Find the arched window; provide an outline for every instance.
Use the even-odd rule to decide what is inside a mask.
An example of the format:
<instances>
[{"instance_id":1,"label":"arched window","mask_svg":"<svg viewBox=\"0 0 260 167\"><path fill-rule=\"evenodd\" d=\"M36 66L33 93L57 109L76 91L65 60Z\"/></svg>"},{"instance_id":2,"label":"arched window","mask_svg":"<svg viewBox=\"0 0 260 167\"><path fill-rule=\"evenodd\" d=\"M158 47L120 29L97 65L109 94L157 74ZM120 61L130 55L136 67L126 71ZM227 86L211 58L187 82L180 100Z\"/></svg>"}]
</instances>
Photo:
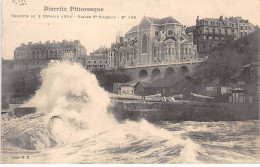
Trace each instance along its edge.
<instances>
[{"instance_id":1,"label":"arched window","mask_svg":"<svg viewBox=\"0 0 260 167\"><path fill-rule=\"evenodd\" d=\"M129 61L129 52L127 50L127 61Z\"/></svg>"},{"instance_id":2,"label":"arched window","mask_svg":"<svg viewBox=\"0 0 260 167\"><path fill-rule=\"evenodd\" d=\"M122 52L120 52L120 56L119 57L121 63L122 61Z\"/></svg>"},{"instance_id":3,"label":"arched window","mask_svg":"<svg viewBox=\"0 0 260 167\"><path fill-rule=\"evenodd\" d=\"M136 60L136 50L134 50L133 55L134 60Z\"/></svg>"},{"instance_id":4,"label":"arched window","mask_svg":"<svg viewBox=\"0 0 260 167\"><path fill-rule=\"evenodd\" d=\"M156 47L154 47L153 56L154 57L156 57Z\"/></svg>"},{"instance_id":5,"label":"arched window","mask_svg":"<svg viewBox=\"0 0 260 167\"><path fill-rule=\"evenodd\" d=\"M147 38L148 39L146 34L144 34L142 38L142 53L147 53L147 48L148 42Z\"/></svg>"},{"instance_id":6,"label":"arched window","mask_svg":"<svg viewBox=\"0 0 260 167\"><path fill-rule=\"evenodd\" d=\"M171 55L171 48L168 49L168 54Z\"/></svg>"}]
</instances>

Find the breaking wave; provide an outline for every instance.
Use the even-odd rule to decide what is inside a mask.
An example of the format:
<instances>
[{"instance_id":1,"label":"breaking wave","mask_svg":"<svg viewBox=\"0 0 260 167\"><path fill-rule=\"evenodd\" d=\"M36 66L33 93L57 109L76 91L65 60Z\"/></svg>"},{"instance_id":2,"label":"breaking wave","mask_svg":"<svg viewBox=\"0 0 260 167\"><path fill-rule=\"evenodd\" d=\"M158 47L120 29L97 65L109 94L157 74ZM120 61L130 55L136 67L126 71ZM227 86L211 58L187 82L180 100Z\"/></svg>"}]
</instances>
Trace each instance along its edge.
<instances>
[{"instance_id":1,"label":"breaking wave","mask_svg":"<svg viewBox=\"0 0 260 167\"><path fill-rule=\"evenodd\" d=\"M133 156L149 156L158 158L160 151L165 151L165 155L178 157L177 162L198 162L196 156L200 146L188 138L183 139L181 136L176 135L164 129L156 127L145 120L139 122L127 121L120 123L115 120L112 115L107 112L107 108L111 105L109 95L104 89L100 87L95 75L87 71L79 64L67 61L52 63L45 69L41 72L42 84L40 88L32 99L27 102L24 106L37 108L36 114L32 114L6 122L3 126L2 135L3 142L7 145L15 146L20 149L33 150L47 150L52 154L58 154L57 151L66 152L64 149L74 150L77 144L81 149L75 155L76 160L82 155L78 155L82 150L96 154L97 150L102 151L107 150L115 156L111 159L118 157L118 153L127 153ZM89 161L95 162L96 159L90 159Z\"/></svg>"}]
</instances>

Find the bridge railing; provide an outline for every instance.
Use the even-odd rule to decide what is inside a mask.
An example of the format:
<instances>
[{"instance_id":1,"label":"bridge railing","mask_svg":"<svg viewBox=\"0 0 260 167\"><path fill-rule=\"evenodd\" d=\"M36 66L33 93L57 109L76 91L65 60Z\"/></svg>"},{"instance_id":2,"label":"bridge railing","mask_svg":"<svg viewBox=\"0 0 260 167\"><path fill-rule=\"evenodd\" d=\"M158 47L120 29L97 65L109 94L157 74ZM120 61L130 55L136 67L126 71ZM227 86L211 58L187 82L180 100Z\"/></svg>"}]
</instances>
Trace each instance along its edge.
<instances>
[{"instance_id":1,"label":"bridge railing","mask_svg":"<svg viewBox=\"0 0 260 167\"><path fill-rule=\"evenodd\" d=\"M149 65L141 65L129 66L124 67L126 68L138 68L147 67L162 66L172 65L185 64L201 63L206 61L206 60L202 58L197 58L199 59L188 60L190 61L186 61L180 60L182 61L168 62L152 63L147 64Z\"/></svg>"},{"instance_id":2,"label":"bridge railing","mask_svg":"<svg viewBox=\"0 0 260 167\"><path fill-rule=\"evenodd\" d=\"M193 59L186 61L180 60L182 61L166 62L154 63L150 63L147 65L142 65L136 64L138 65L133 65L122 67L107 67L107 70L125 69L138 68L150 67L159 66L177 65L180 64L186 64L201 63L206 61L208 59L206 58L196 58L198 59Z\"/></svg>"}]
</instances>

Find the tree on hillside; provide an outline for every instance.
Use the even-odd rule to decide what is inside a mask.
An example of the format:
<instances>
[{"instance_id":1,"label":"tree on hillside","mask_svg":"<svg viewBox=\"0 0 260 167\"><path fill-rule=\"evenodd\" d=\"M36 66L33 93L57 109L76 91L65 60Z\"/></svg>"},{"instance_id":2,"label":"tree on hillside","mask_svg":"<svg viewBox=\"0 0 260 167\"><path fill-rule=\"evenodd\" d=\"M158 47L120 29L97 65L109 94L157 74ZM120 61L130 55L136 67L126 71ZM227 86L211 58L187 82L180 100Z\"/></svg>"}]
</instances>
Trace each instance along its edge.
<instances>
[{"instance_id":1,"label":"tree on hillside","mask_svg":"<svg viewBox=\"0 0 260 167\"><path fill-rule=\"evenodd\" d=\"M103 70L99 70L92 72L96 75L97 79L98 80L101 87L104 87L104 89L110 92L114 91L113 90L113 83L125 83L130 81L131 79L126 75L122 74L108 73L107 71Z\"/></svg>"},{"instance_id":2,"label":"tree on hillside","mask_svg":"<svg viewBox=\"0 0 260 167\"><path fill-rule=\"evenodd\" d=\"M99 47L100 48L96 50L92 53L97 54L108 54L108 51L109 49L103 45Z\"/></svg>"},{"instance_id":3,"label":"tree on hillside","mask_svg":"<svg viewBox=\"0 0 260 167\"><path fill-rule=\"evenodd\" d=\"M247 36L239 39L235 41L229 41L220 47L218 47L214 48L209 56L207 63L208 63L208 70L210 74L214 77L218 77L221 81L224 81L233 75L238 71L240 70L242 66L246 64L250 64L251 62L256 61L259 54L259 29L257 29L254 33L250 34Z\"/></svg>"},{"instance_id":4,"label":"tree on hillside","mask_svg":"<svg viewBox=\"0 0 260 167\"><path fill-rule=\"evenodd\" d=\"M209 56L208 62L209 66L209 70L211 74L212 75L221 79L222 80L224 80L229 77L235 74L241 67L244 63L245 59L245 57L235 49L233 48L223 48L222 50L216 51Z\"/></svg>"}]
</instances>

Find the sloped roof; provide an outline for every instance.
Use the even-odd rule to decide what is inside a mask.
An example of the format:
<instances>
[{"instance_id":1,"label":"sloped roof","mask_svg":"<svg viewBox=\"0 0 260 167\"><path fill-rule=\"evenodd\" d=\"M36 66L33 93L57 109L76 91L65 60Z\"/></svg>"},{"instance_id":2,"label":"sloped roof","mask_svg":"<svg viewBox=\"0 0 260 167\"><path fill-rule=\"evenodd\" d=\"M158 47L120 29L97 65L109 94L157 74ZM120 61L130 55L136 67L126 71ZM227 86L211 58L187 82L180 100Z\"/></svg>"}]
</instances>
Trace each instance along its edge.
<instances>
[{"instance_id":1,"label":"sloped roof","mask_svg":"<svg viewBox=\"0 0 260 167\"><path fill-rule=\"evenodd\" d=\"M231 89L231 91L245 91L245 89L239 88L233 88L235 89Z\"/></svg>"},{"instance_id":2,"label":"sloped roof","mask_svg":"<svg viewBox=\"0 0 260 167\"><path fill-rule=\"evenodd\" d=\"M221 20L218 18L204 18L200 20L216 21L228 22L232 22L236 23L236 20L231 20L227 18L226 18L222 20Z\"/></svg>"},{"instance_id":3,"label":"sloped roof","mask_svg":"<svg viewBox=\"0 0 260 167\"><path fill-rule=\"evenodd\" d=\"M175 19L170 16L168 17L166 17L161 19L149 17L146 17L154 24L161 24L172 23L176 23L180 24L180 22L179 22Z\"/></svg>"},{"instance_id":4,"label":"sloped roof","mask_svg":"<svg viewBox=\"0 0 260 167\"><path fill-rule=\"evenodd\" d=\"M137 25L133 27L126 33L129 33L137 31L137 29L138 25Z\"/></svg>"},{"instance_id":5,"label":"sloped roof","mask_svg":"<svg viewBox=\"0 0 260 167\"><path fill-rule=\"evenodd\" d=\"M243 68L251 67L251 64L247 64L243 66L241 67Z\"/></svg>"},{"instance_id":6,"label":"sloped roof","mask_svg":"<svg viewBox=\"0 0 260 167\"><path fill-rule=\"evenodd\" d=\"M125 83L120 83L120 86L130 86L135 87L138 83L139 82L132 80L134 81L132 81Z\"/></svg>"},{"instance_id":7,"label":"sloped roof","mask_svg":"<svg viewBox=\"0 0 260 167\"><path fill-rule=\"evenodd\" d=\"M180 24L181 23L172 17L170 15L169 17L161 18L162 19L150 17L146 17L151 23L156 24L163 25L161 24L172 23L176 23ZM126 33L136 32L138 27L138 25L137 25L133 27Z\"/></svg>"},{"instance_id":8,"label":"sloped roof","mask_svg":"<svg viewBox=\"0 0 260 167\"><path fill-rule=\"evenodd\" d=\"M174 77L171 77L167 78L159 78L147 85L146 87L153 88L166 87L170 87L178 83L179 81L179 79L177 79Z\"/></svg>"},{"instance_id":9,"label":"sloped roof","mask_svg":"<svg viewBox=\"0 0 260 167\"><path fill-rule=\"evenodd\" d=\"M124 83L116 83L119 84L121 86L137 86L135 85L140 84L145 87L149 84L150 84L150 81L147 79L136 79L138 80L134 80Z\"/></svg>"}]
</instances>

